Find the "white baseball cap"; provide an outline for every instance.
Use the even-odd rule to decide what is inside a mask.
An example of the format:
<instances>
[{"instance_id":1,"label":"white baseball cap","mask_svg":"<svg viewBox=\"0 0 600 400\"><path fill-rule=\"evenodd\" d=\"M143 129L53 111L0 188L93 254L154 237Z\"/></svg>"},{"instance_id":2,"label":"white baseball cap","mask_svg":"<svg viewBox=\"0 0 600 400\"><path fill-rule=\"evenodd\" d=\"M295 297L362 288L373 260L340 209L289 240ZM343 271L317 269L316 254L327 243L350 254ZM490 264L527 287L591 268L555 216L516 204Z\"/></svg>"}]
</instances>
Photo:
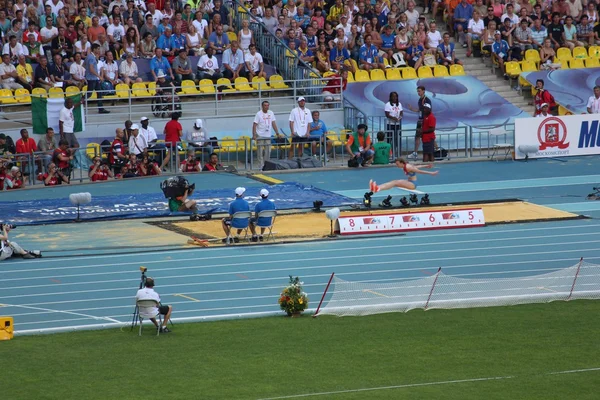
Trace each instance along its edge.
<instances>
[{"instance_id":1,"label":"white baseball cap","mask_svg":"<svg viewBox=\"0 0 600 400\"><path fill-rule=\"evenodd\" d=\"M235 189L235 192L236 196L242 196L245 192L246 189L243 187L239 187Z\"/></svg>"},{"instance_id":2,"label":"white baseball cap","mask_svg":"<svg viewBox=\"0 0 600 400\"><path fill-rule=\"evenodd\" d=\"M132 124L131 129L132 130L138 130L139 128L140 127L136 124Z\"/></svg>"},{"instance_id":3,"label":"white baseball cap","mask_svg":"<svg viewBox=\"0 0 600 400\"><path fill-rule=\"evenodd\" d=\"M548 103L545 103L541 104L540 108L548 107L549 106Z\"/></svg>"},{"instance_id":4,"label":"white baseball cap","mask_svg":"<svg viewBox=\"0 0 600 400\"><path fill-rule=\"evenodd\" d=\"M150 119L148 119L148 118L144 116L145 117L141 117L140 122L142 122Z\"/></svg>"},{"instance_id":5,"label":"white baseball cap","mask_svg":"<svg viewBox=\"0 0 600 400\"><path fill-rule=\"evenodd\" d=\"M260 192L260 196L263 197L268 197L269 195L269 191L266 189L261 189Z\"/></svg>"},{"instance_id":6,"label":"white baseball cap","mask_svg":"<svg viewBox=\"0 0 600 400\"><path fill-rule=\"evenodd\" d=\"M426 108L427 108L431 109L431 105L429 103L425 103L424 106Z\"/></svg>"},{"instance_id":7,"label":"white baseball cap","mask_svg":"<svg viewBox=\"0 0 600 400\"><path fill-rule=\"evenodd\" d=\"M202 119L196 119L195 124L196 127L198 128L202 128L203 124L203 123Z\"/></svg>"},{"instance_id":8,"label":"white baseball cap","mask_svg":"<svg viewBox=\"0 0 600 400\"><path fill-rule=\"evenodd\" d=\"M301 96L299 98L298 96L297 102L304 101L305 101L305 98Z\"/></svg>"}]
</instances>

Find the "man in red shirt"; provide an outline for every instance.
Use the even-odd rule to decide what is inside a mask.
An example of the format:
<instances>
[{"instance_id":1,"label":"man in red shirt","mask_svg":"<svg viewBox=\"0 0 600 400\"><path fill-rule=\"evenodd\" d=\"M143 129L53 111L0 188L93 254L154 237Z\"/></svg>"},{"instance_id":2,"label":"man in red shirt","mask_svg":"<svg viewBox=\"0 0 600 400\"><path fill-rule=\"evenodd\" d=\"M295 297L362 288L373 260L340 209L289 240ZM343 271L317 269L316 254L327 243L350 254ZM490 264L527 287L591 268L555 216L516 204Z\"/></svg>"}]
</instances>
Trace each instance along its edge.
<instances>
[{"instance_id":1,"label":"man in red shirt","mask_svg":"<svg viewBox=\"0 0 600 400\"><path fill-rule=\"evenodd\" d=\"M48 173L41 175L40 179L43 181L45 186L54 186L59 185L63 183L69 183L68 178L59 171L56 164L51 162L48 166Z\"/></svg>"},{"instance_id":2,"label":"man in red shirt","mask_svg":"<svg viewBox=\"0 0 600 400\"><path fill-rule=\"evenodd\" d=\"M548 104L548 111L552 114L556 114L557 108L554 97L551 94L551 93L544 89L544 80L538 79L536 82L536 89L537 91L534 97L534 104L535 108L534 117L540 114L542 110L542 104Z\"/></svg>"},{"instance_id":3,"label":"man in red shirt","mask_svg":"<svg viewBox=\"0 0 600 400\"><path fill-rule=\"evenodd\" d=\"M215 172L213 171L223 170L223 168L219 161L218 155L215 153L211 153L209 157L209 160L205 165L202 170L203 171L208 171Z\"/></svg>"},{"instance_id":4,"label":"man in red shirt","mask_svg":"<svg viewBox=\"0 0 600 400\"><path fill-rule=\"evenodd\" d=\"M127 157L125 153L125 146L123 142L124 134L123 130L120 128L116 128L116 136L111 145L109 156L109 162L115 170L120 170L121 166L127 162Z\"/></svg>"},{"instance_id":5,"label":"man in red shirt","mask_svg":"<svg viewBox=\"0 0 600 400\"><path fill-rule=\"evenodd\" d=\"M339 75L337 74L329 77L330 79L327 84L323 91L324 101L327 102L341 101L341 94L346 88L348 80L348 71L343 68Z\"/></svg>"},{"instance_id":6,"label":"man in red shirt","mask_svg":"<svg viewBox=\"0 0 600 400\"><path fill-rule=\"evenodd\" d=\"M434 162L434 156L435 146L434 144L436 136L435 134L436 120L434 116L431 111L431 105L425 102L423 112L422 134L423 152L423 162Z\"/></svg>"},{"instance_id":7,"label":"man in red shirt","mask_svg":"<svg viewBox=\"0 0 600 400\"><path fill-rule=\"evenodd\" d=\"M33 157L33 153L38 151L36 143L34 139L29 137L27 129L21 129L20 133L22 138L16 141L16 150L17 154L25 154L29 155ZM24 156L20 157L23 171L25 171L25 175L29 174L28 173L28 161L29 157ZM37 170L36 174L38 174L42 171L41 159L38 158L36 161L37 166Z\"/></svg>"},{"instance_id":8,"label":"man in red shirt","mask_svg":"<svg viewBox=\"0 0 600 400\"><path fill-rule=\"evenodd\" d=\"M101 157L94 157L93 161L93 165L90 167L88 175L92 182L100 181L104 181L108 180L108 177L114 177L113 172L109 169L107 165L102 163Z\"/></svg>"},{"instance_id":9,"label":"man in red shirt","mask_svg":"<svg viewBox=\"0 0 600 400\"><path fill-rule=\"evenodd\" d=\"M180 112L173 112L170 120L165 126L164 131L165 137L165 141L166 145L170 148L171 154L177 155L177 144L181 141L182 133L182 125L177 121L180 117ZM162 166L163 167L168 164L168 159L166 159Z\"/></svg>"},{"instance_id":10,"label":"man in red shirt","mask_svg":"<svg viewBox=\"0 0 600 400\"><path fill-rule=\"evenodd\" d=\"M200 172L201 170L199 161L195 159L195 150L193 149L189 149L187 153L188 157L187 159L183 161L180 165L180 171L184 173L189 172Z\"/></svg>"},{"instance_id":11,"label":"man in red shirt","mask_svg":"<svg viewBox=\"0 0 600 400\"><path fill-rule=\"evenodd\" d=\"M73 157L68 149L69 145L68 141L62 138L59 142L59 148L55 149L53 156L53 162L56 163L60 172L66 176L70 179L71 166L70 163L73 159Z\"/></svg>"}]
</instances>

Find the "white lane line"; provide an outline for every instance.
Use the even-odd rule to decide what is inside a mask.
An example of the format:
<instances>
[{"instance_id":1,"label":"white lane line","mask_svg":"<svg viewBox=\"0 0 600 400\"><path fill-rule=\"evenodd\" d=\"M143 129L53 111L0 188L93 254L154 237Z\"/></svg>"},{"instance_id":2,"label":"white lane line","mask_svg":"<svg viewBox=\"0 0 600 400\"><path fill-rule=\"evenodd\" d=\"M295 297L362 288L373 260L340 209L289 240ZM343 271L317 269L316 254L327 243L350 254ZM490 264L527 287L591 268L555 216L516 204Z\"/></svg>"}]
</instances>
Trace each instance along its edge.
<instances>
[{"instance_id":1,"label":"white lane line","mask_svg":"<svg viewBox=\"0 0 600 400\"><path fill-rule=\"evenodd\" d=\"M343 251L343 248L335 248L336 245L344 245L350 242L340 240L338 241L317 241L306 243L292 243L273 245L273 248L281 249L287 247L292 247L293 251L285 252L271 252L269 246L260 249L265 251L257 252L255 246L224 249L220 248L212 248L192 250L174 250L164 254L172 255L184 252L196 256L192 258L172 259L167 260L158 252L159 259L143 261L148 264L158 264L167 262L196 260L200 258L206 260L241 257L239 253L233 254L223 254L207 257L206 252L225 252L240 251L244 257L258 257L262 258L274 255L297 254L300 247L311 246L310 252L320 252ZM390 241L420 239L423 235L428 238L439 237L456 237L478 235L476 236L535 231L555 231L557 226L544 226L532 228L506 229L474 228L466 232L441 233L437 234L431 233L420 235L413 234L409 236L383 236L354 239L349 243L353 245L352 250L356 249L358 243L373 241ZM13 263L4 261L3 267L10 265L16 266L16 270L0 270L0 274L60 270L106 267L109 264L113 266L137 265L141 253L130 254L75 257L54 258L52 262L79 260L104 259L116 257L123 258L134 256L136 260L125 263L114 263L92 264L62 267L31 269L23 269L23 265L33 263L41 263L48 264L49 260L21 260ZM591 223L583 225L561 226L562 231L574 229L591 228L600 228L600 224ZM313 249L317 246L326 246L326 249Z\"/></svg>"},{"instance_id":2,"label":"white lane line","mask_svg":"<svg viewBox=\"0 0 600 400\"><path fill-rule=\"evenodd\" d=\"M308 393L282 396L265 398L259 400L277 400L301 398L330 396L354 393L369 392L385 390L391 390L408 388L432 386L438 386L454 384L483 382L488 381L495 381L515 379L526 379L531 377L578 373L591 372L599 371L600 368L589 368L583 369L565 371L549 372L545 373L519 376L514 375L490 377L464 379L440 381L417 383L412 383L399 385L352 389L313 393Z\"/></svg>"},{"instance_id":3,"label":"white lane line","mask_svg":"<svg viewBox=\"0 0 600 400\"><path fill-rule=\"evenodd\" d=\"M387 245L375 246L369 246L369 250L384 248L389 250L397 248L408 247L448 245L465 244L471 245L474 243L488 242L517 241L521 242L536 239L543 239L547 241L552 238L558 238L562 240L560 244L564 244L564 238L569 237L581 237L579 236L589 237L590 233L575 233L571 234L545 235L534 236L490 239L474 239L463 241L451 241L429 242L418 245L410 243L399 243ZM108 275L113 276L119 274L138 274L138 271L104 271L104 272L63 275L54 275L20 278L16 278L2 279L2 282L17 281L36 280L51 279L64 280L67 278ZM169 272L191 269L202 269L213 268L216 266L185 266L187 267L165 268L161 268L153 269L152 272L170 271ZM222 266L237 265L253 265L257 263L253 262L245 264L241 263L220 265ZM284 263L297 260L297 252L295 258L279 260ZM348 250L354 250L354 247L349 249L336 249L336 251L342 252ZM472 250L472 246L464 250ZM338 258L345 257L343 255ZM319 252L320 250L314 251Z\"/></svg>"},{"instance_id":4,"label":"white lane line","mask_svg":"<svg viewBox=\"0 0 600 400\"><path fill-rule=\"evenodd\" d=\"M22 308L40 311L42 311L45 313L55 313L68 314L78 316L82 316L88 319L101 320L105 320L113 322L120 322L111 318L105 317L98 317L91 315L74 312L68 311L55 310L51 309L36 307L20 305L12 304L6 304L6 306L11 307ZM52 322L54 321L49 321Z\"/></svg>"},{"instance_id":5,"label":"white lane line","mask_svg":"<svg viewBox=\"0 0 600 400\"><path fill-rule=\"evenodd\" d=\"M562 249L558 250L559 245L563 246L591 244L600 243L600 239L598 240L580 241L571 243L560 243L526 244L506 246L474 247L470 249L458 248L444 250L445 253L453 253L470 251L475 252L512 249L533 248L541 248L549 246L554 247L556 252L564 252L569 251ZM115 283L130 282L130 279L119 279L117 280L96 280L80 282L62 283L52 283L40 285L33 285L9 287L2 288L3 291L12 290L51 287L63 287L75 285L95 285L111 283ZM169 276L160 279L178 279L194 277L215 276L229 275L233 273L242 274L252 274L270 272L276 272L287 270L287 268L281 269L247 270L245 271L229 271L199 274ZM360 255L354 254L338 255L327 257L302 258L302 262L331 260L354 259ZM256 265L256 262L248 262L244 263L222 264L214 264L210 266L193 266L198 269L215 268L221 268ZM284 265L297 259L278 259L274 260L264 260L260 262L261 265L270 264L275 264ZM393 257L399 254L395 251L393 252L376 254L379 257ZM403 256L424 254L422 250L408 252L402 252ZM472 256L475 257L494 257L505 256L505 254L490 254L483 256ZM385 248L389 250L390 246L375 246L368 249L370 253L376 248ZM517 253L513 255L528 254L526 253ZM422 246L429 246L429 244L424 244Z\"/></svg>"}]
</instances>

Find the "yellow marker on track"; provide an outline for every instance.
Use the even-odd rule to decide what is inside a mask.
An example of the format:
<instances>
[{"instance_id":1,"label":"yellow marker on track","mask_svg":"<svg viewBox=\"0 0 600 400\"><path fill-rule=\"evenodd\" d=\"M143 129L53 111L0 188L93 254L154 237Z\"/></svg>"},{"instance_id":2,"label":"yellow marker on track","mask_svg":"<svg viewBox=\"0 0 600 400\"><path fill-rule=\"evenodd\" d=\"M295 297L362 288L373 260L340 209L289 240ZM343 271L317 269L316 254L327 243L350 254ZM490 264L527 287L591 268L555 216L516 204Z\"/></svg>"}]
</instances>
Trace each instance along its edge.
<instances>
[{"instance_id":1,"label":"yellow marker on track","mask_svg":"<svg viewBox=\"0 0 600 400\"><path fill-rule=\"evenodd\" d=\"M383 297L388 298L390 297L377 292L370 290L366 289L362 291L365 292L366 292L377 295Z\"/></svg>"},{"instance_id":2,"label":"yellow marker on track","mask_svg":"<svg viewBox=\"0 0 600 400\"><path fill-rule=\"evenodd\" d=\"M176 296L184 298L192 301L199 302L200 302L200 300L181 294L176 294L173 296Z\"/></svg>"}]
</instances>

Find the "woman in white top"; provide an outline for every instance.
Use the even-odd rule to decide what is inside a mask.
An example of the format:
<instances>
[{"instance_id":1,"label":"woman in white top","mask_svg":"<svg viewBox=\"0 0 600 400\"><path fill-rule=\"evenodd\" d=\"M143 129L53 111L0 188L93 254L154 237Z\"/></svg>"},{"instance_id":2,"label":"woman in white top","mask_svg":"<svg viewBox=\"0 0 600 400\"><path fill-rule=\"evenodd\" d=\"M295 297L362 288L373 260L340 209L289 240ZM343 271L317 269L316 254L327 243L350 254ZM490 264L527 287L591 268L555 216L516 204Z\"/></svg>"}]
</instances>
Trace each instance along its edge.
<instances>
[{"instance_id":1,"label":"woman in white top","mask_svg":"<svg viewBox=\"0 0 600 400\"><path fill-rule=\"evenodd\" d=\"M120 82L118 68L119 70L118 64L114 61L114 57L112 52L106 52L106 60L103 64L102 69L102 74L105 80L110 81L114 88Z\"/></svg>"},{"instance_id":2,"label":"woman in white top","mask_svg":"<svg viewBox=\"0 0 600 400\"><path fill-rule=\"evenodd\" d=\"M16 16L16 12L19 10L23 11L24 15L25 13L25 9L28 7L26 6L28 5L24 4L23 0L16 0L16 2L13 6L13 12Z\"/></svg>"},{"instance_id":3,"label":"woman in white top","mask_svg":"<svg viewBox=\"0 0 600 400\"><path fill-rule=\"evenodd\" d=\"M91 45L89 41L88 40L87 35L82 35L79 41L75 42L74 47L75 47L75 51L81 53L82 57L85 57L90 53L91 49Z\"/></svg>"},{"instance_id":4,"label":"woman in white top","mask_svg":"<svg viewBox=\"0 0 600 400\"><path fill-rule=\"evenodd\" d=\"M401 140L402 132L402 127L403 109L401 104L399 101L398 93L394 91L390 93L389 100L385 105L384 111L387 118L387 142L391 144L394 151L394 155L397 157L402 157L402 138Z\"/></svg>"},{"instance_id":5,"label":"woman in white top","mask_svg":"<svg viewBox=\"0 0 600 400\"><path fill-rule=\"evenodd\" d=\"M588 2L587 10L584 12L588 17L588 21L590 24L594 24L599 21L598 14L596 7L596 4L593 2Z\"/></svg>"},{"instance_id":6,"label":"woman in white top","mask_svg":"<svg viewBox=\"0 0 600 400\"><path fill-rule=\"evenodd\" d=\"M189 53L196 56L200 56L204 53L202 45L202 34L198 33L194 24L188 24L188 32L186 35L186 47Z\"/></svg>"},{"instance_id":7,"label":"woman in white top","mask_svg":"<svg viewBox=\"0 0 600 400\"><path fill-rule=\"evenodd\" d=\"M249 47L254 41L253 37L252 32L249 28L249 24L248 20L242 20L242 29L239 31L238 36L240 47L245 54L249 51Z\"/></svg>"},{"instance_id":8,"label":"woman in white top","mask_svg":"<svg viewBox=\"0 0 600 400\"><path fill-rule=\"evenodd\" d=\"M71 76L72 80L80 90L84 86L86 81L85 76L86 71L82 64L82 58L81 53L77 52L74 55L74 62L70 65L69 72Z\"/></svg>"},{"instance_id":9,"label":"woman in white top","mask_svg":"<svg viewBox=\"0 0 600 400\"><path fill-rule=\"evenodd\" d=\"M139 39L136 30L133 28L128 28L126 34L123 38L123 59L128 55L132 55L134 58L138 58L139 48Z\"/></svg>"}]
</instances>

